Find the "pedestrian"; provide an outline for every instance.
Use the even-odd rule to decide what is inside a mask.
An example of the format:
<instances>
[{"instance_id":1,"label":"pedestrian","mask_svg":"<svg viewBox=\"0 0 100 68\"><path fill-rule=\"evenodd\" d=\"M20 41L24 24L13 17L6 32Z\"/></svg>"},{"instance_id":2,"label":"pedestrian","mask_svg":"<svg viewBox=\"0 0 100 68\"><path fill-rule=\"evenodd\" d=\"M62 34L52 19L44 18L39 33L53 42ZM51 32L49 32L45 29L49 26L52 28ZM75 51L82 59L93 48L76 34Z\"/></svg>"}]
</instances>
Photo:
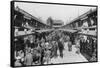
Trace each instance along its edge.
<instances>
[{"instance_id":1,"label":"pedestrian","mask_svg":"<svg viewBox=\"0 0 100 68\"><path fill-rule=\"evenodd\" d=\"M60 40L58 42L58 47L60 55L60 57L64 58L63 57L63 53L64 47Z\"/></svg>"},{"instance_id":2,"label":"pedestrian","mask_svg":"<svg viewBox=\"0 0 100 68\"><path fill-rule=\"evenodd\" d=\"M78 38L76 41L75 39L75 44L76 42L75 46L77 50L76 53L79 54L80 54L80 40Z\"/></svg>"},{"instance_id":3,"label":"pedestrian","mask_svg":"<svg viewBox=\"0 0 100 68\"><path fill-rule=\"evenodd\" d=\"M32 65L33 59L31 52L31 48L29 47L26 53L25 60L24 64L27 65Z\"/></svg>"},{"instance_id":4,"label":"pedestrian","mask_svg":"<svg viewBox=\"0 0 100 68\"><path fill-rule=\"evenodd\" d=\"M72 51L72 42L70 41L68 41L68 51Z\"/></svg>"}]
</instances>

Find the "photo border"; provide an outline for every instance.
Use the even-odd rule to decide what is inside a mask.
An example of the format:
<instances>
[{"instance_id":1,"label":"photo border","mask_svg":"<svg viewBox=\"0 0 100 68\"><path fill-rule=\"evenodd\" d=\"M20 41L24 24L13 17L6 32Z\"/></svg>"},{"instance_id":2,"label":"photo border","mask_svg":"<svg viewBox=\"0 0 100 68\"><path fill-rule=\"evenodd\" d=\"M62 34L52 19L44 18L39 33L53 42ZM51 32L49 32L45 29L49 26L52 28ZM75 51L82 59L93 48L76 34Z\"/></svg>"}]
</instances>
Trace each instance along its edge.
<instances>
[{"instance_id":1,"label":"photo border","mask_svg":"<svg viewBox=\"0 0 100 68\"><path fill-rule=\"evenodd\" d=\"M11 7L10 12L11 10L10 16L11 14L10 19L10 23L11 21L10 26L10 66L13 67L28 67L41 66L55 65L61 65L70 64L74 64L87 63L91 63L98 62L98 5L91 5L77 4L71 4L65 3L67 4L63 3L58 3L48 2L44 2L30 1L11 1L10 4L10 9ZM15 51L14 46L14 28L13 27L14 23L13 25L14 19L13 15L14 17L14 3L16 2L29 3L34 3L41 4L45 4L58 5L64 5L77 6L91 7L96 7L97 9L97 61L85 62L78 62L64 63L50 64L39 65L35 65L23 66L14 66L14 49Z\"/></svg>"}]
</instances>

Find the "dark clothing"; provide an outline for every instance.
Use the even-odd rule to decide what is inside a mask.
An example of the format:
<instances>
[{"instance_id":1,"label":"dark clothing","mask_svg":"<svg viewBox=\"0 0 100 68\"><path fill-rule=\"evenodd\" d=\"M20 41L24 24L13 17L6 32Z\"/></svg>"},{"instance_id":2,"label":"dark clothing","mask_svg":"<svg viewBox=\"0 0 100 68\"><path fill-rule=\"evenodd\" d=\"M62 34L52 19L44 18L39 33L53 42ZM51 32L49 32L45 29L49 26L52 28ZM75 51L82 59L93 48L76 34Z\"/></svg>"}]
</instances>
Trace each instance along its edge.
<instances>
[{"instance_id":1,"label":"dark clothing","mask_svg":"<svg viewBox=\"0 0 100 68\"><path fill-rule=\"evenodd\" d=\"M85 47L84 49L84 43L81 39L80 41L80 52L84 52Z\"/></svg>"},{"instance_id":2,"label":"dark clothing","mask_svg":"<svg viewBox=\"0 0 100 68\"><path fill-rule=\"evenodd\" d=\"M59 41L58 42L58 48L61 50L65 49L64 48L63 44Z\"/></svg>"},{"instance_id":3,"label":"dark clothing","mask_svg":"<svg viewBox=\"0 0 100 68\"><path fill-rule=\"evenodd\" d=\"M63 57L63 52L64 46L63 45L59 40L58 43L58 47L60 54L61 57Z\"/></svg>"},{"instance_id":4,"label":"dark clothing","mask_svg":"<svg viewBox=\"0 0 100 68\"><path fill-rule=\"evenodd\" d=\"M45 63L44 62L43 60L44 54L44 49L42 49L41 52L41 64Z\"/></svg>"}]
</instances>

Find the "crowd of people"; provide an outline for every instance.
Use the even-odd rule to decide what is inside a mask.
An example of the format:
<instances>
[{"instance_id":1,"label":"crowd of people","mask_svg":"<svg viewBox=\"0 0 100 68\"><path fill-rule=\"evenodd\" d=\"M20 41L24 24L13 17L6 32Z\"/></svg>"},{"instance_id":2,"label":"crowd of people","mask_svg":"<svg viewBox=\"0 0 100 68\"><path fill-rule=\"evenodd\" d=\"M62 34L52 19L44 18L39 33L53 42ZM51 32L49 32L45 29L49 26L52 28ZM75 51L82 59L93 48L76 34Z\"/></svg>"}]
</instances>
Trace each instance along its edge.
<instances>
[{"instance_id":1,"label":"crowd of people","mask_svg":"<svg viewBox=\"0 0 100 68\"><path fill-rule=\"evenodd\" d=\"M77 50L76 54L77 53L82 53L85 58L90 62L93 61L97 61L97 38L89 36L81 35L80 34L77 38L77 35L75 39L76 45L75 43Z\"/></svg>"},{"instance_id":2,"label":"crowd of people","mask_svg":"<svg viewBox=\"0 0 100 68\"><path fill-rule=\"evenodd\" d=\"M80 44L81 48L80 46L81 52L81 53L86 54L90 57L86 59L88 59L88 61L97 61L97 39L93 37L85 36L83 40L82 38L80 41Z\"/></svg>"},{"instance_id":3,"label":"crowd of people","mask_svg":"<svg viewBox=\"0 0 100 68\"><path fill-rule=\"evenodd\" d=\"M69 45L69 51L71 51L71 45L72 47L70 40L70 38L67 34L66 36L61 32L63 31L54 31L48 34L49 35L41 34L35 34L22 37L15 39L15 66L30 65L38 65L45 64L49 64L50 59L54 57L56 58L58 56L57 52L59 49L59 54L60 52L59 56L63 58L64 42L68 41L70 42Z\"/></svg>"},{"instance_id":4,"label":"crowd of people","mask_svg":"<svg viewBox=\"0 0 100 68\"><path fill-rule=\"evenodd\" d=\"M54 31L44 34L46 33L39 33L28 35L21 37L16 38L15 41L15 49L14 53L15 51L14 55L15 53L14 57L15 55L14 62L15 66L24 66L37 65L50 64L54 64L49 62L52 60L50 59L55 58L59 56L62 58L63 58L63 55L64 45L65 47L64 43L67 42L68 42L68 51L72 51L72 49L73 41L74 40L75 48L76 46L77 50L76 53L79 54L82 50L82 52L86 51L85 47L86 48L85 46L84 48L86 41L89 42L90 45L94 45L91 43L90 44L91 40L83 38L84 37L79 36L74 39L73 39L72 41L71 36L72 35L66 34L62 31L58 30L59 31ZM93 49L94 50L93 52L97 51ZM84 43L83 45L83 41L85 41ZM95 56L94 54L96 53L92 54ZM97 41L92 41L95 42ZM96 47L95 48L96 50ZM59 51L59 54L58 53Z\"/></svg>"}]
</instances>

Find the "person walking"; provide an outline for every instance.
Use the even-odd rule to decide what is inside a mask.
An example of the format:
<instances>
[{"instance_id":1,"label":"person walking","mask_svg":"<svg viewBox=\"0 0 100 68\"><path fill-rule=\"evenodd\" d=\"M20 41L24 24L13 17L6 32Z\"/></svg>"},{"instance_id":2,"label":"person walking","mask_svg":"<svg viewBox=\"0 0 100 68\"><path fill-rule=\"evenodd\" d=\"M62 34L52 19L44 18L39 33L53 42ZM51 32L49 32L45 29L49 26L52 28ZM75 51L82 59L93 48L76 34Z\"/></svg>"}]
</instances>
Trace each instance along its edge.
<instances>
[{"instance_id":1,"label":"person walking","mask_svg":"<svg viewBox=\"0 0 100 68\"><path fill-rule=\"evenodd\" d=\"M58 42L58 47L60 55L60 57L64 58L63 57L63 53L64 47L60 40Z\"/></svg>"},{"instance_id":2,"label":"person walking","mask_svg":"<svg viewBox=\"0 0 100 68\"><path fill-rule=\"evenodd\" d=\"M72 42L70 41L68 41L68 51L72 51Z\"/></svg>"}]
</instances>

